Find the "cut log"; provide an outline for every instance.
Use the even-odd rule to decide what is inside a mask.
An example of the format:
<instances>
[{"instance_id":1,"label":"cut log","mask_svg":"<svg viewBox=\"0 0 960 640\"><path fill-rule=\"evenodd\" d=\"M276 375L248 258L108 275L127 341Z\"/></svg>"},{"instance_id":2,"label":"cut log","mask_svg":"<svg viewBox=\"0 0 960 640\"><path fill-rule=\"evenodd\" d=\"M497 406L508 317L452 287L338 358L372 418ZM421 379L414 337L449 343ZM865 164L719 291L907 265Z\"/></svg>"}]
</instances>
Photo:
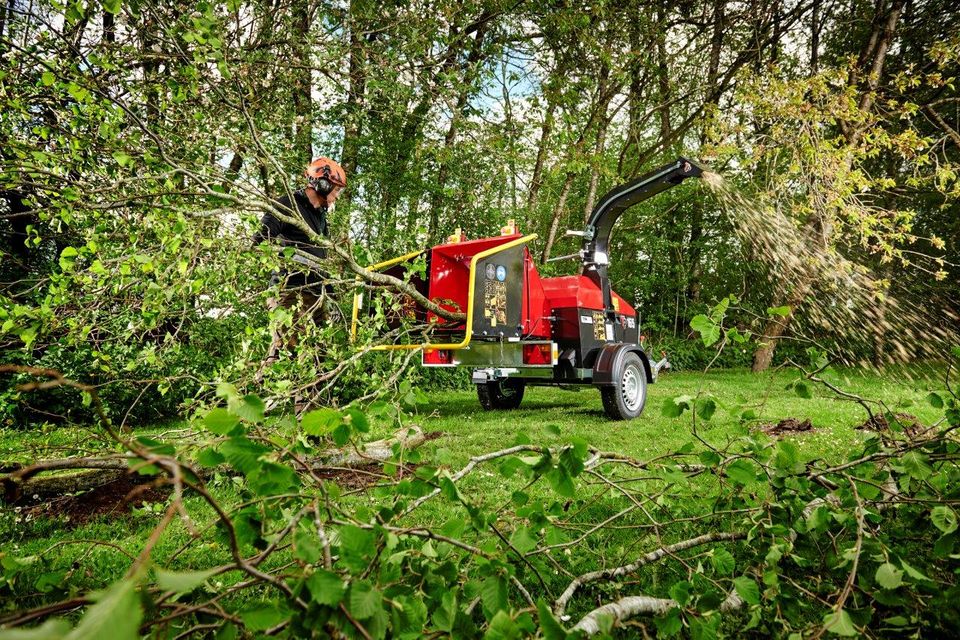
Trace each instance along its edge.
<instances>
[{"instance_id":1,"label":"cut log","mask_svg":"<svg viewBox=\"0 0 960 640\"><path fill-rule=\"evenodd\" d=\"M403 428L394 433L391 437L367 443L360 449L338 449L317 456L315 468L332 467L354 467L366 465L372 462L383 462L394 456L393 449L398 444L405 449L414 449L424 443L428 438L419 424Z\"/></svg>"}]
</instances>

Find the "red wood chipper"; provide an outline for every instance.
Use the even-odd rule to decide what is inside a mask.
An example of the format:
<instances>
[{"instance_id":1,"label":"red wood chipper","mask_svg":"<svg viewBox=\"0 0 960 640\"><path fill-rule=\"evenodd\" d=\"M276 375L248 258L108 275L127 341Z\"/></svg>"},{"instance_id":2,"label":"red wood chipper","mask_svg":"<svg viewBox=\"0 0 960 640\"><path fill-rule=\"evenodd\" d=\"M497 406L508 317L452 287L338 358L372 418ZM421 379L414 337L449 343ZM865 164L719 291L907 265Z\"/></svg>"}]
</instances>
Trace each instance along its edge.
<instances>
[{"instance_id":1,"label":"red wood chipper","mask_svg":"<svg viewBox=\"0 0 960 640\"><path fill-rule=\"evenodd\" d=\"M376 349L422 349L422 365L434 367L469 367L484 410L518 408L527 385L591 384L599 387L605 412L612 419L625 420L637 417L645 407L647 383L654 383L661 368L669 366L666 360L652 361L639 341L639 313L611 288L608 277L609 243L613 226L626 209L691 177L699 177L703 170L691 160L680 158L602 196L583 230L566 232L583 238L579 255L583 266L580 275L541 278L527 246L537 235L521 235L512 223L503 229L500 236L469 240L457 234L444 244L374 265L370 268L401 277L407 269L404 263L426 253L426 275L409 280L424 296L444 308L466 314L465 323L444 325L439 317L408 300L405 309L418 321L436 324L431 343L379 345ZM352 334L356 331L364 296L358 293L354 300Z\"/></svg>"}]
</instances>

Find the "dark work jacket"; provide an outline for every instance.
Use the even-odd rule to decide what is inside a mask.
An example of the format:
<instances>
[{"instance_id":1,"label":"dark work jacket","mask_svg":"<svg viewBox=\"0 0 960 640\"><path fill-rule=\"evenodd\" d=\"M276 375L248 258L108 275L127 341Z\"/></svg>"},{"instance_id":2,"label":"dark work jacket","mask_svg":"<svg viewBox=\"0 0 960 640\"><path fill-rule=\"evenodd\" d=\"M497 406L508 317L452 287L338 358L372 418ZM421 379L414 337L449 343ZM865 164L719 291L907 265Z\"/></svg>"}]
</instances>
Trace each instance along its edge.
<instances>
[{"instance_id":1,"label":"dark work jacket","mask_svg":"<svg viewBox=\"0 0 960 640\"><path fill-rule=\"evenodd\" d=\"M303 231L291 224L282 222L270 214L265 214L261 220L261 227L255 238L256 244L265 239L277 241L284 246L292 246L305 251L319 258L325 257L325 250L314 245ZM300 216L315 233L324 237L328 237L327 216L327 206L314 208L305 193L301 190L294 193L294 200ZM288 197L284 196L276 201L277 209L281 212L286 214L292 208Z\"/></svg>"},{"instance_id":2,"label":"dark work jacket","mask_svg":"<svg viewBox=\"0 0 960 640\"><path fill-rule=\"evenodd\" d=\"M315 246L303 231L295 226L281 221L270 214L265 214L261 220L261 226L254 238L254 244L258 244L264 240L270 240L285 246L290 246L304 251L318 258L325 258L326 252L323 248ZM317 208L313 207L305 193L301 190L294 193L294 201L300 216L315 233L324 237L328 237L327 206L322 206ZM286 280L287 286L294 287L319 284L326 275L312 267L309 273L280 274L276 275ZM290 215L290 199L285 196L276 201L277 209L283 214Z\"/></svg>"}]
</instances>

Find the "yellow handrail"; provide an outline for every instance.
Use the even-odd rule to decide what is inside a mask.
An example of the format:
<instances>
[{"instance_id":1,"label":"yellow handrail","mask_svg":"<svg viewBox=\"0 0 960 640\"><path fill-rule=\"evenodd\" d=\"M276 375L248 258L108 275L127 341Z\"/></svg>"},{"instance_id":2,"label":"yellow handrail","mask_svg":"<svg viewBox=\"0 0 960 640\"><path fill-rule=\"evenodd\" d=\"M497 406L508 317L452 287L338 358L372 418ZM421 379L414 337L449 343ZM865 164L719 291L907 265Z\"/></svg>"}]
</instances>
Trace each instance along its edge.
<instances>
[{"instance_id":1,"label":"yellow handrail","mask_svg":"<svg viewBox=\"0 0 960 640\"><path fill-rule=\"evenodd\" d=\"M464 339L457 343L428 343L405 345L378 345L370 349L376 351L411 350L428 348L453 350L462 349L468 346L472 337L474 294L476 275L476 266L479 261L490 256L503 251L529 242L537 238L538 234L530 234L501 245L479 252L472 257L469 270L469 277L465 332ZM352 335L355 335L356 316L358 312L357 295L355 295L354 316L354 324ZM394 259L393 263L402 259Z\"/></svg>"},{"instance_id":2,"label":"yellow handrail","mask_svg":"<svg viewBox=\"0 0 960 640\"><path fill-rule=\"evenodd\" d=\"M417 251L411 252L392 259L380 262L369 266L367 270L376 271L400 263L420 255L426 251L426 249L422 249ZM350 341L351 343L355 342L358 323L359 306L362 304L363 294L361 291L354 294L351 318ZM359 276L355 281L360 282Z\"/></svg>"}]
</instances>

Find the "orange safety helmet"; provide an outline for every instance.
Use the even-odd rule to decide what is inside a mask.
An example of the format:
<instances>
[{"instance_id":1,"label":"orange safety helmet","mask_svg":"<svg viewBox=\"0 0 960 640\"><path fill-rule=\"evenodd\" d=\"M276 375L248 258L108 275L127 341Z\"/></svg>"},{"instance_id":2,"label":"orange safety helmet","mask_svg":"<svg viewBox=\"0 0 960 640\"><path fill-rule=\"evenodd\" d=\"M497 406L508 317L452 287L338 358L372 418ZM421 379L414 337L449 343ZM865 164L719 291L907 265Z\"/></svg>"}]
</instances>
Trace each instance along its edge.
<instances>
[{"instance_id":1,"label":"orange safety helmet","mask_svg":"<svg viewBox=\"0 0 960 640\"><path fill-rule=\"evenodd\" d=\"M324 195L332 191L333 187L345 188L347 184L345 172L337 162L327 157L318 157L311 162L307 167L305 171L305 175L312 187Z\"/></svg>"}]
</instances>

